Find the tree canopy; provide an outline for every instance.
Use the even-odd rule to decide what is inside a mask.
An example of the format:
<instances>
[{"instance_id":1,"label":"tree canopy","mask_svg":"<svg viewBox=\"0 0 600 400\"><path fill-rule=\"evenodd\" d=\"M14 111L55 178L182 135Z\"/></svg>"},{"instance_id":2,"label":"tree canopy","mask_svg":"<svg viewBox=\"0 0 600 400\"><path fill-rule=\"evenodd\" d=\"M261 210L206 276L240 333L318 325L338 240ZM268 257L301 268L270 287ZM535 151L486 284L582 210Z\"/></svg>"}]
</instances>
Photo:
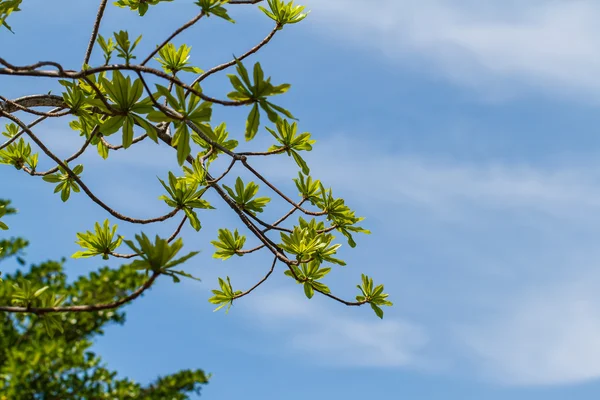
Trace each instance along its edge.
<instances>
[{"instance_id":1,"label":"tree canopy","mask_svg":"<svg viewBox=\"0 0 600 400\"><path fill-rule=\"evenodd\" d=\"M115 270L105 269L67 286L60 262L52 262L33 267L30 272L5 275L1 291L0 311L13 333L7 340L21 342L7 353L7 361L23 358L32 335L41 340L40 325L50 337L41 341L48 346L97 333L106 321L121 322L123 314L117 308L141 296L157 279L169 277L176 283L183 279L197 279L182 267L196 252L183 252L182 227L188 223L196 232L202 229L201 217L209 212L234 213L239 225L235 230L221 228L213 236L214 258L226 260L232 257L251 257L254 252L267 252L272 258L263 278L250 288L240 289L229 276L219 278L210 301L219 309L228 307L266 282L277 267L300 285L309 300L316 293L348 306L369 305L378 317L383 318L382 306L390 306L383 285L375 285L372 278L362 274L355 299L345 299L334 294L324 280L333 268L347 265L337 254L342 243L333 233L338 232L349 246L356 247L355 233L371 233L359 225L363 219L319 179L314 177L302 154L311 150L316 142L310 132L302 132L300 122L292 112L278 104L277 98L290 90L291 84L273 81L257 61L251 65L248 60L282 31L308 17L306 7L281 0L196 0L197 15L177 28L148 54L141 54L136 50L143 37L132 37L127 30L109 33L101 29L108 0L101 0L86 49L82 53L82 66L64 65L54 61L41 61L27 65L0 57L0 75L8 76L16 86L22 80L44 77L36 93L23 93L20 97L9 98L0 92L0 116L6 141L0 145L0 162L23 172L23 179L40 178L40 190L54 190L63 202L82 194L106 212L108 219L90 224L90 230L75 234L81 249L72 258L100 257L121 259L128 263ZM123 152L148 139L172 153L180 168L174 171L165 170L157 182L165 191L159 199L173 210L163 215L141 218L127 215L109 205L87 180L80 157L94 148L101 158L110 162L112 152ZM216 18L235 23L228 13L231 7L258 4L259 12L272 21L272 29L256 46L226 62L205 69L191 63L191 45L174 43L179 35L199 23L212 23ZM268 171L258 171L252 159L285 156L299 169L296 177L290 176L297 189L297 196L285 192L269 180ZM40 132L48 120L62 120L82 143L78 151L64 159L46 144ZM171 237L149 237L143 232L128 238L119 234L116 222L143 226L167 223L176 217L178 221ZM213 119L213 108L248 108L244 132L230 132L225 122ZM142 16L169 6L172 0L118 0L113 5ZM24 0L0 0L0 23L4 28L2 40L19 40L19 32L10 26L10 18ZM229 71L230 92L223 95L203 91L203 83L222 71ZM251 142L258 134L272 136L273 146L239 152L240 141ZM80 364L99 365L94 356L87 357L88 342L84 341L70 356ZM17 255L22 243L15 241L2 243L4 256ZM268 209L275 202L288 205L289 211L271 219ZM175 375L175 379L201 381L201 372L188 371L189 375ZM52 94L46 82L59 82L61 94ZM209 191L215 194L220 203L209 202L204 195ZM0 217L12 210L5 205L0 208ZM93 373L111 374L96 366ZM79 375L68 373L75 386ZM132 390L148 390L127 382ZM100 284L97 277L108 278L107 285ZM0 229L9 228L2 218ZM65 347L56 345L57 353Z\"/></svg>"},{"instance_id":2,"label":"tree canopy","mask_svg":"<svg viewBox=\"0 0 600 400\"><path fill-rule=\"evenodd\" d=\"M144 386L130 380L118 377L116 372L109 370L91 349L93 336L103 334L103 329L108 323L124 324L126 314L120 309L83 313L62 313L59 320L63 334L51 338L40 321L25 314L0 313L0 400L37 399L176 399L187 399L189 393L199 393L201 384L207 383L209 378L202 370L184 370L174 374L161 377L149 385ZM7 281L36 283L83 302L106 302L124 293L133 291L145 281L145 275L125 265L117 269L103 268L86 276L79 277L76 281L68 284L63 268L65 260L44 262L33 266L27 271L20 271L6 276ZM0 263L11 257L19 257L19 264L26 263L21 257L28 244L23 238L1 239ZM0 302L9 303L17 289L10 285L0 285ZM0 201L8 215L16 211L5 201Z\"/></svg>"}]
</instances>

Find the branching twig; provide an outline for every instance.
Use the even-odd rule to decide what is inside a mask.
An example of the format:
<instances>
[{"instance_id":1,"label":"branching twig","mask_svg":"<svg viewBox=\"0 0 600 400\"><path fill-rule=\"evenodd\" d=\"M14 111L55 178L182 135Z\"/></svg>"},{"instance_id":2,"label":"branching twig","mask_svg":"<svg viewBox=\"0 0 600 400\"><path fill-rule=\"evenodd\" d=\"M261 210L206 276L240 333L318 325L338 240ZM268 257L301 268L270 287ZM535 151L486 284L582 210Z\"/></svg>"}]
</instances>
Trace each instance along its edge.
<instances>
[{"instance_id":1,"label":"branching twig","mask_svg":"<svg viewBox=\"0 0 600 400\"><path fill-rule=\"evenodd\" d=\"M160 274L160 272L154 272L144 284L129 295L120 299L110 303L73 306L49 307L43 308L8 306L0 306L0 312L21 313L30 313L40 315L51 313L82 312L91 312L112 309L114 309L127 303L139 297L145 291L150 288Z\"/></svg>"},{"instance_id":2,"label":"branching twig","mask_svg":"<svg viewBox=\"0 0 600 400\"><path fill-rule=\"evenodd\" d=\"M96 17L93 28L89 43L87 48L83 63L84 67L89 62L98 33L100 25L108 0L101 0L99 8Z\"/></svg>"},{"instance_id":3,"label":"branching twig","mask_svg":"<svg viewBox=\"0 0 600 400\"><path fill-rule=\"evenodd\" d=\"M82 190L87 194L89 198L116 218L127 222L139 224L148 224L156 222L164 221L172 217L178 213L179 209L175 209L166 215L150 219L137 219L126 216L116 211L107 205L94 195L81 179L62 161L47 148L44 144L21 120L7 113L0 111L0 116L4 116L18 124L38 146L42 151L68 173L70 177L80 185Z\"/></svg>"},{"instance_id":4,"label":"branching twig","mask_svg":"<svg viewBox=\"0 0 600 400\"><path fill-rule=\"evenodd\" d=\"M270 41L277 31L280 25L277 25L262 41L247 52L240 56L237 60L241 61L260 50L264 46ZM193 81L192 86L197 83L201 82L212 74L216 73L236 64L236 60L235 59L228 62L214 67L204 73L197 78ZM234 3L229 2L233 5Z\"/></svg>"},{"instance_id":5,"label":"branching twig","mask_svg":"<svg viewBox=\"0 0 600 400\"><path fill-rule=\"evenodd\" d=\"M147 56L145 60L141 64L142 66L149 62L155 54L156 54L175 37L185 30L193 25L197 22L204 16L204 12L202 11L192 19L173 32L169 37Z\"/></svg>"}]
</instances>

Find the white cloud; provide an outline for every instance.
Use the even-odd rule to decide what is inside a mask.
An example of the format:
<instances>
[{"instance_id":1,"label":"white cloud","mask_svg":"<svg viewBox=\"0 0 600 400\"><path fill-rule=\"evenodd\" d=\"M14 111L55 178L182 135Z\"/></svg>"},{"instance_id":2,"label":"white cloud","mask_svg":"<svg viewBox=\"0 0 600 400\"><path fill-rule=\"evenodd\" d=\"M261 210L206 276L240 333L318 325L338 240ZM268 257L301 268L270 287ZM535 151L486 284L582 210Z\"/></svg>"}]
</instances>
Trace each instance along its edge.
<instances>
[{"instance_id":1,"label":"white cloud","mask_svg":"<svg viewBox=\"0 0 600 400\"><path fill-rule=\"evenodd\" d=\"M590 0L567 1L547 0L518 1L430 0L415 1L403 0L381 0L370 6L360 0L332 0L324 1L308 0L308 4L313 11L310 17L322 22L319 26L347 40L380 50L394 58L401 57L404 64L418 62L415 58L429 60L430 67L458 82L475 86L479 89L492 87L498 91L503 89L506 78L546 87L591 92L600 89L600 76L597 72L600 68L600 30L597 21L600 16L600 3Z\"/></svg>"},{"instance_id":2,"label":"white cloud","mask_svg":"<svg viewBox=\"0 0 600 400\"><path fill-rule=\"evenodd\" d=\"M353 310L353 317L346 317L338 310L330 311L321 304L315 306L315 300L309 301L301 295L293 291L280 290L274 292L257 294L247 298L243 306L252 309L252 319L258 318L265 325L284 330L285 346L298 354L309 356L313 362L348 367L419 367L425 364L419 353L427 342L427 337L420 327L408 322L395 319L379 320L369 312L368 318L364 320L356 315L357 310Z\"/></svg>"},{"instance_id":3,"label":"white cloud","mask_svg":"<svg viewBox=\"0 0 600 400\"><path fill-rule=\"evenodd\" d=\"M583 282L557 284L538 288L531 288L526 294L517 296L500 312L487 318L478 326L469 328L461 333L467 347L476 355L478 364L483 366L485 374L491 379L514 385L536 385L572 383L600 378L600 301L597 295L597 288L600 283L599 276L594 276Z\"/></svg>"},{"instance_id":4,"label":"white cloud","mask_svg":"<svg viewBox=\"0 0 600 400\"><path fill-rule=\"evenodd\" d=\"M384 153L379 147L345 135L334 135L329 139L320 141L313 152L306 156L315 177L322 179L327 187L331 185L335 191L343 190L351 204L359 201L364 204L392 205L413 207L435 213L437 217L463 217L476 211L484 211L491 215L493 211L516 212L525 210L578 222L582 219L594 218L589 212L600 210L600 165L573 160L572 164L563 164L545 167L525 164L497 163L471 163L450 159L444 160L410 154ZM280 160L269 160L264 163L277 162L277 168L266 166L270 177L288 180L293 174L293 165L288 163L289 168L283 167ZM358 153L369 154L369 160L347 156ZM388 209L389 214L402 209L397 207Z\"/></svg>"},{"instance_id":5,"label":"white cloud","mask_svg":"<svg viewBox=\"0 0 600 400\"><path fill-rule=\"evenodd\" d=\"M401 297L404 304L428 303L429 310L414 311L418 324L431 337L418 354L440 348L439 356L454 365L472 365L471 373L480 374L493 381L513 385L565 384L600 378L600 302L597 295L600 275L592 273L600 262L596 239L599 235L600 187L600 164L579 162L551 166L517 165L507 163L481 164L397 154L386 154L352 138L339 136L319 143L310 163L315 175L341 192L360 213L368 210L380 219L380 229L398 234L398 227L414 240L414 250L398 242L402 257L415 257L426 268L426 272L415 272L404 262L394 273L383 267L398 264L398 254L378 258L375 273L388 275L384 282L396 285L393 294ZM352 340L362 344L361 330L336 321L336 325L322 327L312 334L304 333L293 339L295 344L324 343L342 354L347 342L331 340L348 331L357 332ZM346 156L359 151L372 156L367 163ZM390 249L374 243L368 251L388 253ZM271 168L269 173L289 177L289 171ZM402 338L403 327L395 327L389 335ZM390 354L386 344L380 342L381 354ZM457 336L453 336L455 325L463 324ZM414 293L413 286L427 293ZM457 348L454 339L461 343Z\"/></svg>"}]
</instances>

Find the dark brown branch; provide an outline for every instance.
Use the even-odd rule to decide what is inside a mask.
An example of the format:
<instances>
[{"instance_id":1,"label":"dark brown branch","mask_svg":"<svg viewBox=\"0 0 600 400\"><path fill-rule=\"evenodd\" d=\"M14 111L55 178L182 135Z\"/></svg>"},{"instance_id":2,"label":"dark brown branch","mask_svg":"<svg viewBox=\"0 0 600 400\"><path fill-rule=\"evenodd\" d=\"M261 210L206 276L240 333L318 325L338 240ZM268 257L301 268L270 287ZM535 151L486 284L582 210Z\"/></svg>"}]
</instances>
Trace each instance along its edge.
<instances>
[{"instance_id":1,"label":"dark brown branch","mask_svg":"<svg viewBox=\"0 0 600 400\"><path fill-rule=\"evenodd\" d=\"M146 66L118 64L101 66L80 71L64 70L60 64L53 62L39 62L31 65L23 66L16 66L9 63L0 56L0 63L8 68L0 68L0 75L33 76L55 78L63 78L78 79L101 72L119 70L148 73L167 80L195 94L205 101L226 106L242 106L250 104L255 100L233 101L222 100L210 97L186 84L177 78L167 74L162 71L152 68ZM37 70L38 67L49 65L57 67L58 71L46 70Z\"/></svg>"},{"instance_id":2,"label":"dark brown branch","mask_svg":"<svg viewBox=\"0 0 600 400\"><path fill-rule=\"evenodd\" d=\"M108 142L104 137L99 138L103 144L108 148L115 151L116 151L121 149L125 147L122 145L113 145ZM146 134L142 134L132 140L132 144L135 144L142 141L148 137L148 135Z\"/></svg>"},{"instance_id":3,"label":"dark brown branch","mask_svg":"<svg viewBox=\"0 0 600 400\"><path fill-rule=\"evenodd\" d=\"M268 156L282 153L286 150L285 148L281 148L281 149L265 152L243 152L237 153L238 155L243 156Z\"/></svg>"},{"instance_id":4,"label":"dark brown branch","mask_svg":"<svg viewBox=\"0 0 600 400\"><path fill-rule=\"evenodd\" d=\"M245 296L249 294L257 288L266 281L273 272L278 259L276 256L274 259L271 267L267 274L257 283L251 288L248 290L244 292L233 297L232 300L238 299Z\"/></svg>"},{"instance_id":5,"label":"dark brown branch","mask_svg":"<svg viewBox=\"0 0 600 400\"><path fill-rule=\"evenodd\" d=\"M245 250L236 250L236 254L243 255L252 253L257 251L265 247L265 245L263 244L251 249Z\"/></svg>"},{"instance_id":6,"label":"dark brown branch","mask_svg":"<svg viewBox=\"0 0 600 400\"><path fill-rule=\"evenodd\" d=\"M244 166L250 171L258 178L268 186L281 197L293 206L304 213L308 215L315 216L322 216L328 214L324 211L318 212L312 212L307 210L303 208L297 204L267 180L259 173L248 164L246 159L242 158L241 160Z\"/></svg>"},{"instance_id":7,"label":"dark brown branch","mask_svg":"<svg viewBox=\"0 0 600 400\"><path fill-rule=\"evenodd\" d=\"M278 220L271 225L276 226L277 226L282 223L294 213L299 208L294 207L287 213ZM298 202L298 206L302 206L306 199L304 198L299 204ZM272 229L268 227L261 232L265 233Z\"/></svg>"},{"instance_id":8,"label":"dark brown branch","mask_svg":"<svg viewBox=\"0 0 600 400\"><path fill-rule=\"evenodd\" d=\"M94 24L91 36L88 45L84 59L83 64L84 66L89 63L89 62L98 33L100 25L108 0L101 0L99 7Z\"/></svg>"},{"instance_id":9,"label":"dark brown branch","mask_svg":"<svg viewBox=\"0 0 600 400\"><path fill-rule=\"evenodd\" d=\"M54 95L48 94L43 95L34 95L21 97L10 101L11 102L0 102L0 109L6 112L11 113L15 112L19 110L19 106L27 108L36 107L59 107L64 108L64 101L62 97ZM53 110L50 112L54 112L57 110Z\"/></svg>"},{"instance_id":10,"label":"dark brown branch","mask_svg":"<svg viewBox=\"0 0 600 400\"><path fill-rule=\"evenodd\" d=\"M172 33L170 36L153 51L146 58L141 64L143 66L151 60L154 55L155 55L166 45L175 37L185 30L193 25L197 22L204 16L204 12L202 11L192 19Z\"/></svg>"},{"instance_id":11,"label":"dark brown branch","mask_svg":"<svg viewBox=\"0 0 600 400\"><path fill-rule=\"evenodd\" d=\"M160 274L160 272L154 272L144 284L129 295L111 303L73 306L49 307L42 308L9 306L0 306L0 312L21 313L30 313L40 315L51 313L82 312L91 312L112 309L114 309L127 303L137 298L145 291L150 288Z\"/></svg>"},{"instance_id":12,"label":"dark brown branch","mask_svg":"<svg viewBox=\"0 0 600 400\"><path fill-rule=\"evenodd\" d=\"M116 211L97 198L85 184L68 166L49 150L39 138L19 119L10 114L0 111L0 116L4 116L9 119L18 124L38 146L49 157L65 170L73 180L80 185L82 190L87 194L89 198L116 218L127 222L141 224L148 224L156 222L164 221L172 217L178 213L179 209L175 209L166 215L150 219L137 219L126 216Z\"/></svg>"},{"instance_id":13,"label":"dark brown branch","mask_svg":"<svg viewBox=\"0 0 600 400\"><path fill-rule=\"evenodd\" d=\"M1 150L8 146L19 138L25 132L24 130L20 130L16 135L9 139L4 143L0 146L0 150ZM34 127L34 126L48 118L44 116L35 120L27 126L30 128ZM54 110L60 110L63 109L59 107Z\"/></svg>"},{"instance_id":14,"label":"dark brown branch","mask_svg":"<svg viewBox=\"0 0 600 400\"><path fill-rule=\"evenodd\" d=\"M267 232L269 230L276 230L285 232L290 233L294 233L291 229L279 227L275 225L272 225L263 221L255 215L249 212L246 212L247 215L261 225L266 228L261 232L263 233Z\"/></svg>"},{"instance_id":15,"label":"dark brown branch","mask_svg":"<svg viewBox=\"0 0 600 400\"><path fill-rule=\"evenodd\" d=\"M0 95L0 99L7 105L12 107L15 111L21 111L38 116L51 117L61 117L70 114L72 111L68 110L61 112L44 112L35 110L21 105L13 102L10 100Z\"/></svg>"},{"instance_id":16,"label":"dark brown branch","mask_svg":"<svg viewBox=\"0 0 600 400\"><path fill-rule=\"evenodd\" d=\"M237 64L235 59L228 62L214 67L204 73L197 78L193 81L192 86L197 83L199 83L211 75L215 73L223 70ZM255 53L268 43L276 33L280 25L277 25L262 41L247 52L238 58L239 62L243 60L249 56ZM234 3L229 2L233 5Z\"/></svg>"},{"instance_id":17,"label":"dark brown branch","mask_svg":"<svg viewBox=\"0 0 600 400\"><path fill-rule=\"evenodd\" d=\"M68 163L76 159L83 154L99 130L99 127L95 127L89 138L85 142L83 146L75 153L71 156L65 160L65 163L69 164ZM43 172L37 172L29 170L26 166L22 168L32 176L44 176L52 174L58 172L59 170L58 166Z\"/></svg>"}]
</instances>

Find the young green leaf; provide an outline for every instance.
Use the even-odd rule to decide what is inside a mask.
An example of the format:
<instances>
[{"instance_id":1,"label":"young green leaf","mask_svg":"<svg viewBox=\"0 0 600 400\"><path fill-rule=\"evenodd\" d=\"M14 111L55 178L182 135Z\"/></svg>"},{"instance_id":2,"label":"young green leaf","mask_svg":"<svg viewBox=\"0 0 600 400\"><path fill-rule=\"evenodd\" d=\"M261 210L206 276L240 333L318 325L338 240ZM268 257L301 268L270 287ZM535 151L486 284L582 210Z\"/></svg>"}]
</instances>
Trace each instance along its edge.
<instances>
[{"instance_id":1,"label":"young green leaf","mask_svg":"<svg viewBox=\"0 0 600 400\"><path fill-rule=\"evenodd\" d=\"M222 186L228 193L231 198L244 210L254 215L256 213L262 213L264 208L272 199L265 197L254 198L258 192L259 186L252 181L245 186L242 180L239 176L236 180L235 190L225 185Z\"/></svg>"},{"instance_id":2,"label":"young green leaf","mask_svg":"<svg viewBox=\"0 0 600 400\"><path fill-rule=\"evenodd\" d=\"M228 259L234 255L242 256L238 252L242 249L246 241L246 237L238 233L237 228L232 235L231 230L225 229L219 229L218 234L218 241L210 241L217 249L213 256L215 258L219 258L223 260Z\"/></svg>"},{"instance_id":3,"label":"young green leaf","mask_svg":"<svg viewBox=\"0 0 600 400\"><path fill-rule=\"evenodd\" d=\"M86 258L101 255L104 260L108 260L110 254L116 250L121 245L123 238L120 236L115 237L117 225L110 227L108 219L106 219L102 226L96 222L94 226L94 232L88 231L84 233L77 233L78 242L77 240L76 243L87 251L78 251L71 256L74 258Z\"/></svg>"}]
</instances>

